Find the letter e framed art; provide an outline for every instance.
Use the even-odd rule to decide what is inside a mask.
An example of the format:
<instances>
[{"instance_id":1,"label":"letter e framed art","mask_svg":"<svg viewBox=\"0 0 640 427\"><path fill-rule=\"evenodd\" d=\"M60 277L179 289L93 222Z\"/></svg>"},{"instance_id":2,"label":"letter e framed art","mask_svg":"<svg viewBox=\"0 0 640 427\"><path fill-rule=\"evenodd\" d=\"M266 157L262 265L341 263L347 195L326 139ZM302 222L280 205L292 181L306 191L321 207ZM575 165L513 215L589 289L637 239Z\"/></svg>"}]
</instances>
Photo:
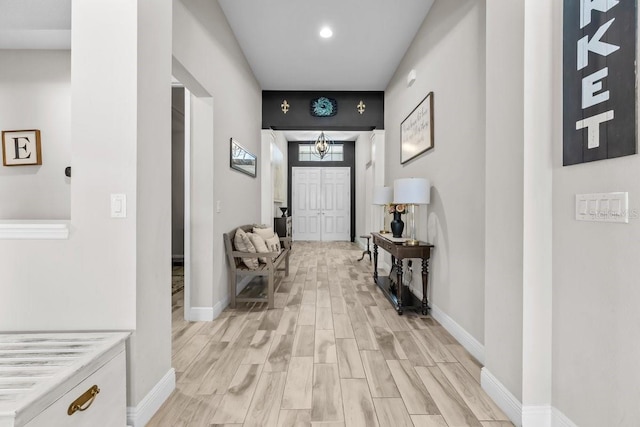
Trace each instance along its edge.
<instances>
[{"instance_id":1,"label":"letter e framed art","mask_svg":"<svg viewBox=\"0 0 640 427\"><path fill-rule=\"evenodd\" d=\"M563 162L564 166L637 154L637 106L636 95L637 19L637 0L564 0L563 45Z\"/></svg>"},{"instance_id":2,"label":"letter e framed art","mask_svg":"<svg viewBox=\"0 0 640 427\"><path fill-rule=\"evenodd\" d=\"M40 130L20 130L18 131L2 131L2 142L3 166L17 166L42 165Z\"/></svg>"}]
</instances>

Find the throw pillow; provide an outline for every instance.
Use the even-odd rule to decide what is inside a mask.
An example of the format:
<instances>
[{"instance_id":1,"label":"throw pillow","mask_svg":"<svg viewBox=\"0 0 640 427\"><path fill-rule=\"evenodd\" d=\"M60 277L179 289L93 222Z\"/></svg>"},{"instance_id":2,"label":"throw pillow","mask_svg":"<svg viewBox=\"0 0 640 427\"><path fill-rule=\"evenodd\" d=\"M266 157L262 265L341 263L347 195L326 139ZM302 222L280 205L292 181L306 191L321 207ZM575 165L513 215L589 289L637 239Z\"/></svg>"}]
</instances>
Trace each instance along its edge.
<instances>
[{"instance_id":1,"label":"throw pillow","mask_svg":"<svg viewBox=\"0 0 640 427\"><path fill-rule=\"evenodd\" d=\"M262 228L253 227L253 233L260 235L265 241L270 238L274 236L274 232L272 227Z\"/></svg>"},{"instance_id":2,"label":"throw pillow","mask_svg":"<svg viewBox=\"0 0 640 427\"><path fill-rule=\"evenodd\" d=\"M247 233L257 252L262 253L270 252L264 240L259 234L255 233ZM266 263L267 261L266 257L261 257L257 259L262 263Z\"/></svg>"},{"instance_id":3,"label":"throw pillow","mask_svg":"<svg viewBox=\"0 0 640 427\"><path fill-rule=\"evenodd\" d=\"M241 228L238 228L235 234L234 239L234 243L236 250L241 252L256 253L256 250L249 237ZM243 263L250 269L253 270L257 269L259 266L259 262L257 258L242 258Z\"/></svg>"},{"instance_id":4,"label":"throw pillow","mask_svg":"<svg viewBox=\"0 0 640 427\"><path fill-rule=\"evenodd\" d=\"M281 249L281 247L279 237L276 233L274 236L270 238L265 240L265 242L270 251L280 253Z\"/></svg>"}]
</instances>

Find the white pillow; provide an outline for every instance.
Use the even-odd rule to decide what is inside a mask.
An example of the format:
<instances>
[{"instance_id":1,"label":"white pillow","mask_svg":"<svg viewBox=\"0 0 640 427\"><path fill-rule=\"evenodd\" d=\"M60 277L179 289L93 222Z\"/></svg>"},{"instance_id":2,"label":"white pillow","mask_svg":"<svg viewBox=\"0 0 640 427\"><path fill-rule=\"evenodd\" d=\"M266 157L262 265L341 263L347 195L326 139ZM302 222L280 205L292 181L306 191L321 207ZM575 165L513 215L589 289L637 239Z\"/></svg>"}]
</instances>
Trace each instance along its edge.
<instances>
[{"instance_id":1,"label":"white pillow","mask_svg":"<svg viewBox=\"0 0 640 427\"><path fill-rule=\"evenodd\" d=\"M246 232L240 228L238 228L235 234L234 239L234 245L237 251L244 252L252 253L256 253L256 250L249 237ZM250 269L253 270L257 269L259 266L259 262L257 258L242 258L243 263Z\"/></svg>"},{"instance_id":2,"label":"white pillow","mask_svg":"<svg viewBox=\"0 0 640 427\"><path fill-rule=\"evenodd\" d=\"M265 241L270 238L274 236L274 232L272 227L262 228L253 227L253 233L257 234L265 240Z\"/></svg>"},{"instance_id":3,"label":"white pillow","mask_svg":"<svg viewBox=\"0 0 640 427\"><path fill-rule=\"evenodd\" d=\"M251 241L255 248L258 253L263 253L270 252L264 240L259 234L255 233L247 233ZM267 261L266 257L261 257L257 259L262 263L266 263Z\"/></svg>"},{"instance_id":4,"label":"white pillow","mask_svg":"<svg viewBox=\"0 0 640 427\"><path fill-rule=\"evenodd\" d=\"M281 251L281 247L279 237L276 233L274 236L270 238L265 240L265 242L270 252L275 252L280 253Z\"/></svg>"}]
</instances>

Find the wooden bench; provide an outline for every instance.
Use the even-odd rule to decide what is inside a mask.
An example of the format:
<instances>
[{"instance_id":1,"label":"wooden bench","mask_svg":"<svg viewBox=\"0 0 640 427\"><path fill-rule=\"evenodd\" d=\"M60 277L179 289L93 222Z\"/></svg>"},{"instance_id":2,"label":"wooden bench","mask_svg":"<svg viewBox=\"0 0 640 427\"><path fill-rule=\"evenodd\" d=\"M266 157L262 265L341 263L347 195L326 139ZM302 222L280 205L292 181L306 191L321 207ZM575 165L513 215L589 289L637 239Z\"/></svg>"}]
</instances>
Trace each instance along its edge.
<instances>
[{"instance_id":1,"label":"wooden bench","mask_svg":"<svg viewBox=\"0 0 640 427\"><path fill-rule=\"evenodd\" d=\"M276 271L285 271L285 276L289 276L289 260L291 245L291 238L287 237L281 237L280 239L282 250L279 254L277 252L257 253L252 253L237 251L234 246L234 239L237 228L241 228L246 232L252 232L253 225L243 225L223 234L223 238L229 267L229 286L230 304L231 308L235 308L237 302L267 302L269 310L274 308L275 276ZM237 285L240 279L248 276L257 277L261 276L267 278L266 295L257 297L253 296L246 297L242 297L237 294ZM254 270L249 269L242 261L242 258L257 258L266 256L267 264L260 263L258 268Z\"/></svg>"}]
</instances>

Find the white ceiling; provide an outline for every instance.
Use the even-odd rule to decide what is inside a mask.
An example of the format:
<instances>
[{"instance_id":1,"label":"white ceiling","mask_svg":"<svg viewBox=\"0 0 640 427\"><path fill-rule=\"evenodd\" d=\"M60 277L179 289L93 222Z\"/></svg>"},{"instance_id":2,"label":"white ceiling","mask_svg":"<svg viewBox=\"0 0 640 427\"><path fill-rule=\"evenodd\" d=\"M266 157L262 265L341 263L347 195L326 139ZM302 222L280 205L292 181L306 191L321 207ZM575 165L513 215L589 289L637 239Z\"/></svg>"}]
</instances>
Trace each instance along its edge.
<instances>
[{"instance_id":1,"label":"white ceiling","mask_svg":"<svg viewBox=\"0 0 640 427\"><path fill-rule=\"evenodd\" d=\"M319 1L291 0L218 0L262 89L267 90L384 90L435 0L323 0ZM0 0L0 48L27 49L69 49L71 36L71 0ZM326 24L333 29L333 38L321 39L318 32Z\"/></svg>"},{"instance_id":2,"label":"white ceiling","mask_svg":"<svg viewBox=\"0 0 640 427\"><path fill-rule=\"evenodd\" d=\"M432 5L434 0L321 0L317 1L293 0L218 0L251 67L263 90L385 90L388 83ZM319 30L327 24L333 31L333 37L329 39L319 38Z\"/></svg>"}]
</instances>

